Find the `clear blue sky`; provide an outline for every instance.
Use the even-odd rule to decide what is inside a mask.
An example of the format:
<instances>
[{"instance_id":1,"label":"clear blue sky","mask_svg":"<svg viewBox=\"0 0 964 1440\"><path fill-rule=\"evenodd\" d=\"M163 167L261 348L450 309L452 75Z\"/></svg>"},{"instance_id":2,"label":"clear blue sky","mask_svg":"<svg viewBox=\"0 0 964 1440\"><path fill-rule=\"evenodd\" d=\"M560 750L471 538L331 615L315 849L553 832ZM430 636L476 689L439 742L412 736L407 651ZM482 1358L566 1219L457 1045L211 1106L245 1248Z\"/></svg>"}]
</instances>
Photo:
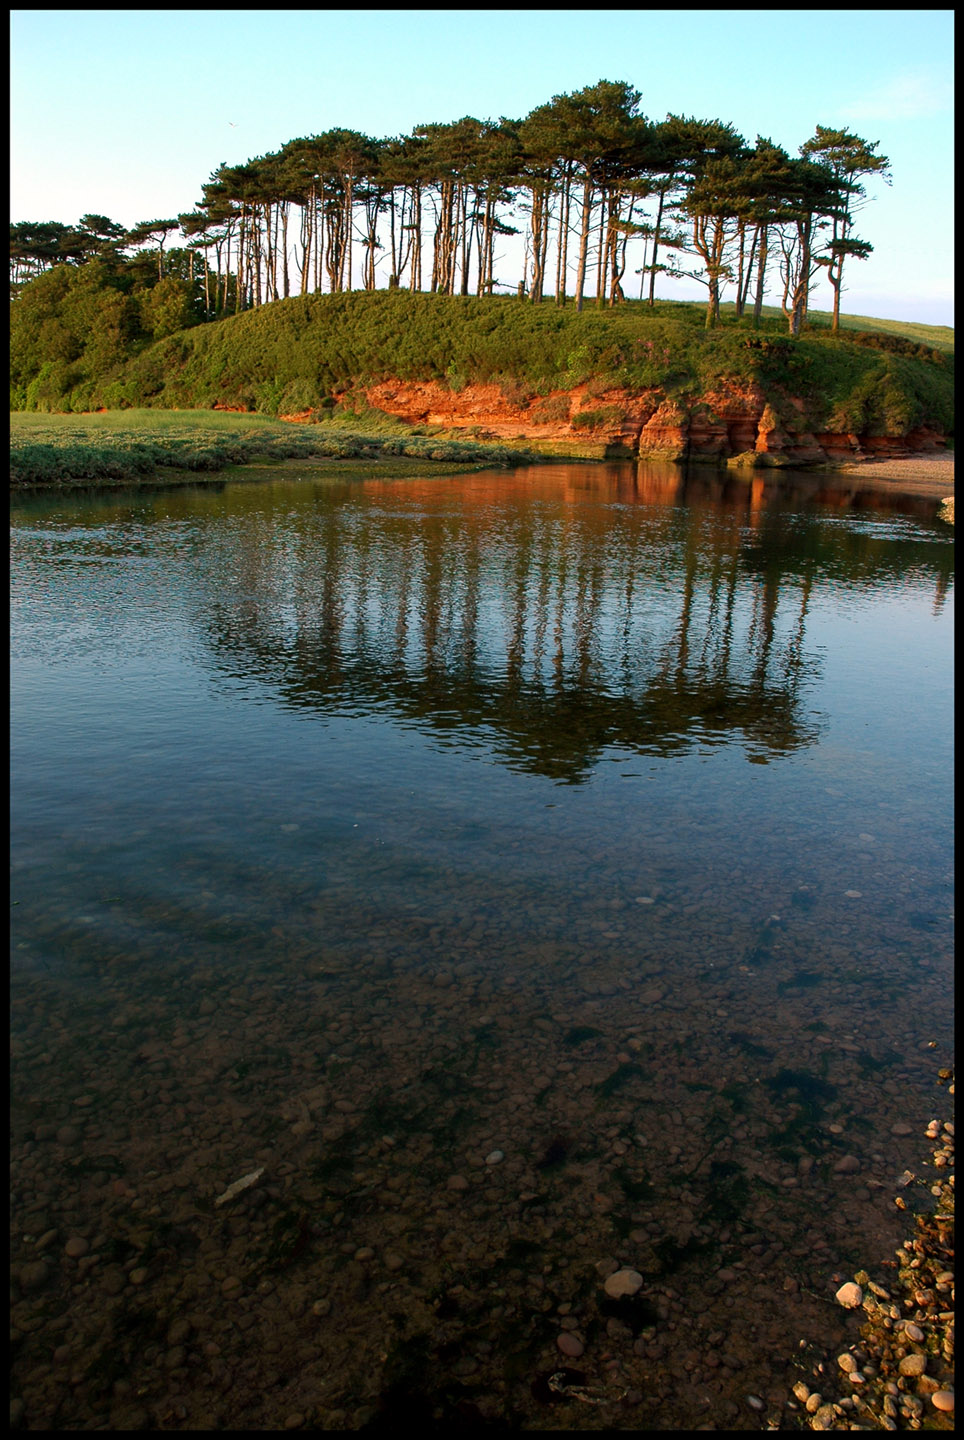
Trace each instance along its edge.
<instances>
[{"instance_id":1,"label":"clear blue sky","mask_svg":"<svg viewBox=\"0 0 964 1440\"><path fill-rule=\"evenodd\" d=\"M875 201L863 211L857 232L876 247L869 261L849 264L843 309L853 313L953 325L953 11L947 10L654 11L650 10L13 10L11 24L11 219L76 222L83 213L104 214L125 225L187 211L200 199L202 184L223 160L236 164L281 147L289 139L341 125L379 137L405 133L421 122L522 116L554 95L605 80L626 80L642 92L641 111L657 120L672 112L731 122L752 142L759 133L795 152L819 125L850 127L891 158L894 185L867 182ZM663 293L705 299L703 287L678 284ZM824 288L811 303L829 309L831 293Z\"/></svg>"}]
</instances>

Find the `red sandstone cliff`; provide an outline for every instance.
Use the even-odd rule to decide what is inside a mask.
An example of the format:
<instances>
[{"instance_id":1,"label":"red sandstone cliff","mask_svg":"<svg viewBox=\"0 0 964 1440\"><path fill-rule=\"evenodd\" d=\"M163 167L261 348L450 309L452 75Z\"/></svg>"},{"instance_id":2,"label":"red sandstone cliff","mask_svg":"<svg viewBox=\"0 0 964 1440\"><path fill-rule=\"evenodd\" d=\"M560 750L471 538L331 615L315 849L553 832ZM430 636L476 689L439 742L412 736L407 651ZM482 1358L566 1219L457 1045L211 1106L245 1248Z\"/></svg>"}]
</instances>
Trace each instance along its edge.
<instances>
[{"instance_id":1,"label":"red sandstone cliff","mask_svg":"<svg viewBox=\"0 0 964 1440\"><path fill-rule=\"evenodd\" d=\"M411 424L470 430L480 439L524 440L534 443L585 445L615 457L620 455L680 459L732 460L745 465L809 465L867 458L896 457L944 446L943 435L922 428L900 436L878 436L806 431L804 402L792 400L788 404L795 417L781 421L756 385L725 385L685 404L665 397L660 390L587 390L586 385L521 402L509 400L498 385L470 384L456 392L437 382L389 380L364 388L366 404ZM304 416L283 416L287 419L308 419Z\"/></svg>"}]
</instances>

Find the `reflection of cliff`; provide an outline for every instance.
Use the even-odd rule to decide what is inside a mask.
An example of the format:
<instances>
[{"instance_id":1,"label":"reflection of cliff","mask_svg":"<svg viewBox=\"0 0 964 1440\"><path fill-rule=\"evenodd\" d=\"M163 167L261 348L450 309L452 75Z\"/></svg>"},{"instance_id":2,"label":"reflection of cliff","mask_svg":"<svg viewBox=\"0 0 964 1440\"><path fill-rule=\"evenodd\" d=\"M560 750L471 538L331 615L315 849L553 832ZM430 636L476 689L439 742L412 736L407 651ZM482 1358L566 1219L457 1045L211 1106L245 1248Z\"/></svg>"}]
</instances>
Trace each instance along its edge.
<instances>
[{"instance_id":1,"label":"reflection of cliff","mask_svg":"<svg viewBox=\"0 0 964 1440\"><path fill-rule=\"evenodd\" d=\"M658 755L742 740L751 758L762 761L812 743L818 730L804 703L805 681L814 671L803 644L813 567L783 583L776 574L752 574L744 562L746 517L724 511L632 505L614 476L603 505L600 474L573 471L569 497L544 474L538 492L513 477L470 477L454 488L434 482L366 485L350 499L255 516L231 530L231 551L219 554L220 573L205 618L206 637L220 671L268 682L288 705L325 713L382 710L427 732L457 732L458 742L484 745L512 765L573 782L584 776L605 747Z\"/></svg>"}]
</instances>

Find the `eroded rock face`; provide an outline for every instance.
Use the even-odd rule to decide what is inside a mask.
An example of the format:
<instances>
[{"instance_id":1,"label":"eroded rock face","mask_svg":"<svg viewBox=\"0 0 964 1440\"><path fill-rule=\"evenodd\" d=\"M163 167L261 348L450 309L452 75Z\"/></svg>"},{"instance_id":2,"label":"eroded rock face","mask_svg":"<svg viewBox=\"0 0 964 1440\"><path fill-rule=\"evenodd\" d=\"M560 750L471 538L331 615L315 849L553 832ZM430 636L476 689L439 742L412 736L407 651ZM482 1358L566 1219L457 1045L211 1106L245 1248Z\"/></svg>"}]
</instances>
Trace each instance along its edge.
<instances>
[{"instance_id":1,"label":"eroded rock face","mask_svg":"<svg viewBox=\"0 0 964 1440\"><path fill-rule=\"evenodd\" d=\"M507 394L499 384L469 384L456 391L436 381L419 382L390 379L364 388L366 403L409 424L471 429L480 438L540 441L589 442L611 454L678 460L695 458L722 462L734 456L753 456L755 464L804 466L867 459L900 457L917 451L942 449L945 438L935 430L919 428L903 436L871 436L806 430L806 404L797 398L789 400L790 421L780 419L759 388L753 384L721 386L692 401L680 402L655 389L632 391L616 389L594 390L585 385L540 396L528 396L520 384L518 396ZM287 420L307 419L308 415L280 417Z\"/></svg>"}]
</instances>

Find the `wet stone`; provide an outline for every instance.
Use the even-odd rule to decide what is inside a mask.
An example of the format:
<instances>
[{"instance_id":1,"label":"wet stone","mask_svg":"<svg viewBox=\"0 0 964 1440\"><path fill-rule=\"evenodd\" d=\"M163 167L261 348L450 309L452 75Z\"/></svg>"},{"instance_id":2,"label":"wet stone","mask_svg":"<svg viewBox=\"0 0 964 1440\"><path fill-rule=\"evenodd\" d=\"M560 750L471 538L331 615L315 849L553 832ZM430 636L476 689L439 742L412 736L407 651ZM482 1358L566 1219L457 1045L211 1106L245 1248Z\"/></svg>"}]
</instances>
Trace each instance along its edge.
<instances>
[{"instance_id":1,"label":"wet stone","mask_svg":"<svg viewBox=\"0 0 964 1440\"><path fill-rule=\"evenodd\" d=\"M120 1266L111 1266L102 1274L100 1282L107 1295L119 1295L127 1286L127 1277Z\"/></svg>"},{"instance_id":2,"label":"wet stone","mask_svg":"<svg viewBox=\"0 0 964 1440\"><path fill-rule=\"evenodd\" d=\"M643 1278L641 1274L633 1269L626 1268L618 1270L607 1278L603 1287L607 1295L613 1298L629 1297L635 1295L643 1285Z\"/></svg>"},{"instance_id":3,"label":"wet stone","mask_svg":"<svg viewBox=\"0 0 964 1440\"><path fill-rule=\"evenodd\" d=\"M44 1260L38 1260L22 1266L19 1273L19 1280L21 1288L26 1291L32 1291L40 1289L46 1282L50 1275L50 1267Z\"/></svg>"}]
</instances>

